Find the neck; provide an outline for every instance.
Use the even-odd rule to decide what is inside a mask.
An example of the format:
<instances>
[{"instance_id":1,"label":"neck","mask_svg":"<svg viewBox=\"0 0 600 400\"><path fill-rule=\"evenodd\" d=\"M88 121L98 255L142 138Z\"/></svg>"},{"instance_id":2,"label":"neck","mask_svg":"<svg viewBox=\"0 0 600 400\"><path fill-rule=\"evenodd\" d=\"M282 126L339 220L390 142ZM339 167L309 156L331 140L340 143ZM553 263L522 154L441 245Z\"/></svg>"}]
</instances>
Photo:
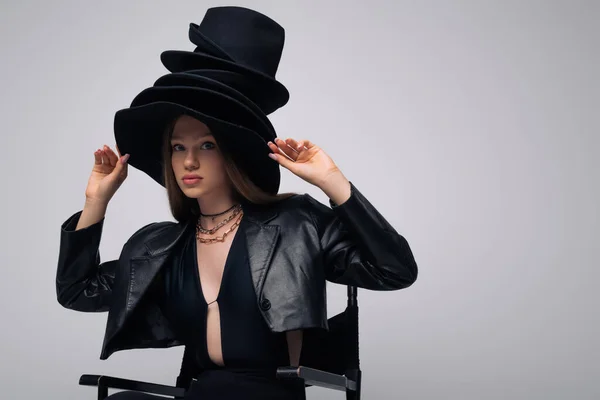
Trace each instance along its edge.
<instances>
[{"instance_id":1,"label":"neck","mask_svg":"<svg viewBox=\"0 0 600 400\"><path fill-rule=\"evenodd\" d=\"M200 210L201 213L207 215L219 214L229 209L234 205L238 204L230 194L225 194L209 193L211 194L206 194L197 199ZM222 215L216 217L216 221L213 222L211 217L201 217L201 220L206 228L210 229L211 227L229 216L233 210L230 211Z\"/></svg>"},{"instance_id":2,"label":"neck","mask_svg":"<svg viewBox=\"0 0 600 400\"><path fill-rule=\"evenodd\" d=\"M217 214L225 211L230 208L237 203L231 195L205 194L201 198L197 198L198 204L202 214Z\"/></svg>"}]
</instances>

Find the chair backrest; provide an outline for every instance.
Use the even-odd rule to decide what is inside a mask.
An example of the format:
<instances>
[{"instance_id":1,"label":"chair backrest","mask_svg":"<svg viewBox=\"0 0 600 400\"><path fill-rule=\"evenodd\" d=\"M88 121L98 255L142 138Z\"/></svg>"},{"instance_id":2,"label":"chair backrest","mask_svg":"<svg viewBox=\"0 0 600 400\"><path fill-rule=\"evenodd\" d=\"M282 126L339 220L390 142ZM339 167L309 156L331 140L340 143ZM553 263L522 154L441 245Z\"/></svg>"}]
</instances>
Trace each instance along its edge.
<instances>
[{"instance_id":1,"label":"chair backrest","mask_svg":"<svg viewBox=\"0 0 600 400\"><path fill-rule=\"evenodd\" d=\"M348 370L360 368L359 351L359 340L358 335L359 329L357 295L356 287L348 286L348 303L344 311L328 319L329 330L315 329L306 330L304 334L302 354L300 364L304 366L342 375Z\"/></svg>"},{"instance_id":2,"label":"chair backrest","mask_svg":"<svg viewBox=\"0 0 600 400\"><path fill-rule=\"evenodd\" d=\"M180 372L176 380L176 386L187 389L191 383L192 379L197 376L200 371L196 370L195 364L194 357L195 359L194 349L190 346L185 346L184 352L180 369Z\"/></svg>"},{"instance_id":3,"label":"chair backrest","mask_svg":"<svg viewBox=\"0 0 600 400\"><path fill-rule=\"evenodd\" d=\"M304 331L300 365L337 374L344 374L348 371L360 371L359 348L359 330L357 288L353 286L348 286L348 296L346 310L328 319L329 330L317 329L308 329ZM194 360L195 356L193 347L186 346L183 357L179 375L176 382L176 386L184 388L188 387L192 380L200 371L196 368Z\"/></svg>"}]
</instances>

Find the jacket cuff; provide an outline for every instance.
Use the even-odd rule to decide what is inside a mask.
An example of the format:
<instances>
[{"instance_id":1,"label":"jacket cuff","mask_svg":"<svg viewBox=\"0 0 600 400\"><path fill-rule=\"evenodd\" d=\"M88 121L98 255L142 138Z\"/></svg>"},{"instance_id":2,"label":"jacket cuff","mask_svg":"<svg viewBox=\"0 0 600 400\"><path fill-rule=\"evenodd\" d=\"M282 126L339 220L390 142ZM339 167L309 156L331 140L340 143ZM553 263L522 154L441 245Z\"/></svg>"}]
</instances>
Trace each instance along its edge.
<instances>
[{"instance_id":1,"label":"jacket cuff","mask_svg":"<svg viewBox=\"0 0 600 400\"><path fill-rule=\"evenodd\" d=\"M353 207L352 206L352 202L356 203L356 199L358 190L353 184L352 181L348 181L350 182L350 186L351 192L350 196L344 203L340 205L336 204L333 200L329 199L329 204L332 209ZM350 205L347 204L350 203Z\"/></svg>"},{"instance_id":2,"label":"jacket cuff","mask_svg":"<svg viewBox=\"0 0 600 400\"><path fill-rule=\"evenodd\" d=\"M352 225L352 227L357 229L361 226L370 222L374 222L386 232L397 232L370 202L354 185L350 180L351 193L350 197L342 204L338 205L329 198L329 203L334 213Z\"/></svg>"},{"instance_id":3,"label":"jacket cuff","mask_svg":"<svg viewBox=\"0 0 600 400\"><path fill-rule=\"evenodd\" d=\"M103 224L105 219L104 217L99 221L91 225L81 229L75 231L83 210L80 210L65 220L61 226L61 236L64 238L77 238L78 241L84 241L88 238L94 237L102 232Z\"/></svg>"}]
</instances>

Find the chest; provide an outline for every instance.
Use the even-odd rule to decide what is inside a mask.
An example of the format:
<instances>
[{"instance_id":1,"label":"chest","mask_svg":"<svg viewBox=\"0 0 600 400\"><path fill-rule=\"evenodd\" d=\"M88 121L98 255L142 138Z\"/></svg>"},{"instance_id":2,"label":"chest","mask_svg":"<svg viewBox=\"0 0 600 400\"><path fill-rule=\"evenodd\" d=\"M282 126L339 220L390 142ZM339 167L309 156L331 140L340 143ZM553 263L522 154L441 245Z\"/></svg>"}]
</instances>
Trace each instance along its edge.
<instances>
[{"instance_id":1,"label":"chest","mask_svg":"<svg viewBox=\"0 0 600 400\"><path fill-rule=\"evenodd\" d=\"M202 292L207 303L216 299L219 294L223 281L226 266L230 257L232 250L236 250L233 245L237 232L229 236L222 242L218 242L210 244L202 243L195 238L195 245L193 248L195 260Z\"/></svg>"}]
</instances>

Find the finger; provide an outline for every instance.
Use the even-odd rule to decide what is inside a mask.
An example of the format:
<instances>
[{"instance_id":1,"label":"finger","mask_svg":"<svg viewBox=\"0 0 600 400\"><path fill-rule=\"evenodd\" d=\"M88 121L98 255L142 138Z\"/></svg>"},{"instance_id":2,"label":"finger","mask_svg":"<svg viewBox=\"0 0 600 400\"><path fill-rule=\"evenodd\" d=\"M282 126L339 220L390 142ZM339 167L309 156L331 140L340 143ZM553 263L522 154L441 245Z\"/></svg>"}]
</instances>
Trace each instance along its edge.
<instances>
[{"instance_id":1,"label":"finger","mask_svg":"<svg viewBox=\"0 0 600 400\"><path fill-rule=\"evenodd\" d=\"M119 156L120 159L122 156L122 155L117 145L115 143L115 147Z\"/></svg>"},{"instance_id":2,"label":"finger","mask_svg":"<svg viewBox=\"0 0 600 400\"><path fill-rule=\"evenodd\" d=\"M101 156L100 149L99 149L94 152L95 165L100 165L102 164L102 160Z\"/></svg>"},{"instance_id":3,"label":"finger","mask_svg":"<svg viewBox=\"0 0 600 400\"><path fill-rule=\"evenodd\" d=\"M272 151L277 154L281 154L282 152L282 151L277 144L269 140L268 145L271 150ZM275 139L276 142L279 139Z\"/></svg>"},{"instance_id":4,"label":"finger","mask_svg":"<svg viewBox=\"0 0 600 400\"><path fill-rule=\"evenodd\" d=\"M104 150L101 150L101 154L102 160L103 165L110 165L110 162L106 153Z\"/></svg>"},{"instance_id":5,"label":"finger","mask_svg":"<svg viewBox=\"0 0 600 400\"><path fill-rule=\"evenodd\" d=\"M104 149L106 153L110 163L113 167L116 166L116 165L118 161L118 157L110 147L106 145L104 145Z\"/></svg>"},{"instance_id":6,"label":"finger","mask_svg":"<svg viewBox=\"0 0 600 400\"><path fill-rule=\"evenodd\" d=\"M281 152L287 156L291 159L295 160L297 158L298 154L295 150L288 146L286 142L281 139L277 138L275 140Z\"/></svg>"},{"instance_id":7,"label":"finger","mask_svg":"<svg viewBox=\"0 0 600 400\"><path fill-rule=\"evenodd\" d=\"M289 158L277 145L270 141L268 143L269 148L274 152L270 154L276 154L281 155L287 159L289 159Z\"/></svg>"},{"instance_id":8,"label":"finger","mask_svg":"<svg viewBox=\"0 0 600 400\"><path fill-rule=\"evenodd\" d=\"M120 157L119 162L125 165L125 167L127 167L130 156L129 154L125 154L124 156Z\"/></svg>"},{"instance_id":9,"label":"finger","mask_svg":"<svg viewBox=\"0 0 600 400\"><path fill-rule=\"evenodd\" d=\"M303 149L303 145L302 141L299 142L292 138L287 138L286 141L287 145L291 147L297 152L299 152Z\"/></svg>"},{"instance_id":10,"label":"finger","mask_svg":"<svg viewBox=\"0 0 600 400\"><path fill-rule=\"evenodd\" d=\"M279 163L281 165L291 171L291 169L295 163L293 160L291 160L284 155L282 154L270 153L269 156Z\"/></svg>"},{"instance_id":11,"label":"finger","mask_svg":"<svg viewBox=\"0 0 600 400\"><path fill-rule=\"evenodd\" d=\"M126 155L120 158L111 174L117 177L121 180L124 180L127 176L128 165L127 161L129 157L130 156L126 154Z\"/></svg>"},{"instance_id":12,"label":"finger","mask_svg":"<svg viewBox=\"0 0 600 400\"><path fill-rule=\"evenodd\" d=\"M303 145L303 147L307 149L312 149L310 148L316 147L316 145L310 141L306 139L304 139L300 141Z\"/></svg>"}]
</instances>

